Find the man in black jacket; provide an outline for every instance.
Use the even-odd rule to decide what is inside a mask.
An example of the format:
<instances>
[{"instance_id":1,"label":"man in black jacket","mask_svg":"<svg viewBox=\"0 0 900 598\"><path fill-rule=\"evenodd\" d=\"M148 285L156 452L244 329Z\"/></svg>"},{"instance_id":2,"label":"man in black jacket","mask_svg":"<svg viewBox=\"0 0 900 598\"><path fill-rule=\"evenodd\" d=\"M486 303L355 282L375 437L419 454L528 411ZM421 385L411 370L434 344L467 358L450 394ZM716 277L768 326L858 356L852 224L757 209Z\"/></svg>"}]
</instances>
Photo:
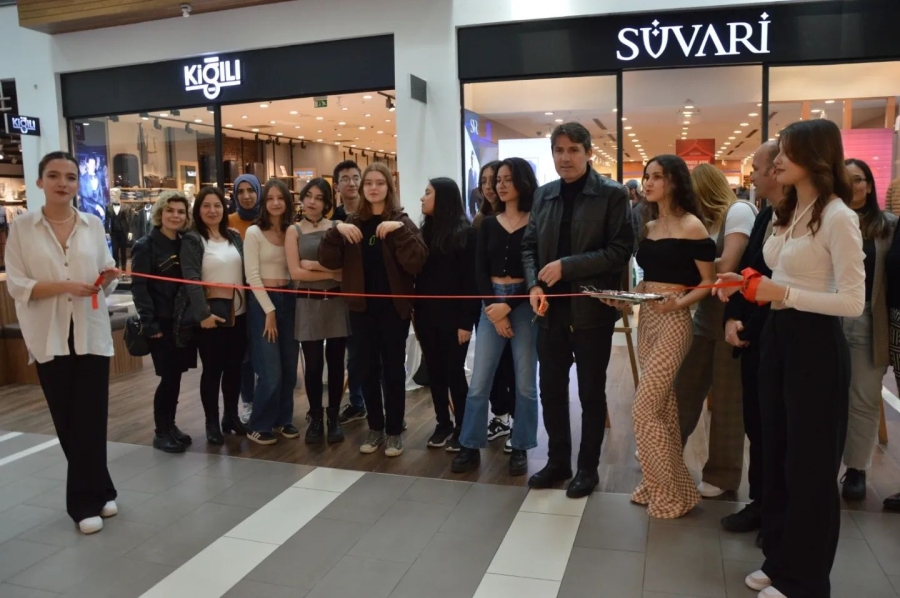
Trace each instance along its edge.
<instances>
[{"instance_id":1,"label":"man in black jacket","mask_svg":"<svg viewBox=\"0 0 900 598\"><path fill-rule=\"evenodd\" d=\"M540 387L544 421L549 439L548 465L529 479L531 488L546 488L571 477L571 438L568 401L569 374L573 361L577 364L579 395L582 407L582 436L576 475L567 489L567 496L577 498L589 495L600 481L597 473L607 411L605 385L613 332L619 313L594 298L564 296L590 286L602 289L618 289L634 246L628 193L623 186L599 175L591 166L591 137L586 128L576 122L557 126L550 137L556 169L561 178L536 190L530 218L522 243L523 264L532 307L537 315L542 301L547 300L550 308L539 320L537 347L540 364Z\"/></svg>"},{"instance_id":2,"label":"man in black jacket","mask_svg":"<svg viewBox=\"0 0 900 598\"><path fill-rule=\"evenodd\" d=\"M759 402L758 377L760 359L759 342L762 329L769 312L769 304L762 306L746 301L740 293L734 293L725 308L724 323L727 342L735 347L735 358L741 358L743 397L743 416L745 431L750 443L748 474L750 503L741 511L723 518L722 525L726 530L734 532L748 532L760 529L761 525L762 473L763 457L761 421ZM751 177L758 196L768 201L768 205L761 207L739 266L739 271L749 267L765 276L772 277L771 269L766 265L763 255L763 248L772 231L774 206L778 205L783 198L783 187L777 183L773 164L779 150L777 142L769 141L759 147L753 157Z\"/></svg>"}]
</instances>

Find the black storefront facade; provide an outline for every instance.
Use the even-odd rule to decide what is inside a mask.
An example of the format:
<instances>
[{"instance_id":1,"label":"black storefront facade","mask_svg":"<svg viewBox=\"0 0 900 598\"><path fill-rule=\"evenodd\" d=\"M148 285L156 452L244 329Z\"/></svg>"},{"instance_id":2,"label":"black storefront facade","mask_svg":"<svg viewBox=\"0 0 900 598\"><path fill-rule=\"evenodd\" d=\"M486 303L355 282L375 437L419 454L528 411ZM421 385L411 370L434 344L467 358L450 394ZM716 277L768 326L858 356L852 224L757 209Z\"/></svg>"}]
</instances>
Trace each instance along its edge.
<instances>
[{"instance_id":1,"label":"black storefront facade","mask_svg":"<svg viewBox=\"0 0 900 598\"><path fill-rule=\"evenodd\" d=\"M900 61L900 36L896 35L896 23L886 16L897 13L897 0L855 0L765 4L723 8L649 12L516 23L462 28L458 32L458 62L461 85L487 82L546 79L589 76L615 76L616 125L608 129L617 141L617 165L613 175L622 181L626 147L628 96L625 82L628 72L754 65L762 71L758 81L749 82L759 99L758 136L764 141L776 133L770 130L771 105L770 80L774 68ZM673 98L691 97L691 90L672 90ZM464 117L463 134L476 123ZM900 95L900 80L891 95Z\"/></svg>"},{"instance_id":2,"label":"black storefront facade","mask_svg":"<svg viewBox=\"0 0 900 598\"><path fill-rule=\"evenodd\" d=\"M199 135L197 129L202 129L206 145L206 175L198 178L222 188L227 178L234 177L223 168L223 145L231 136L222 119L223 106L394 89L394 45L392 34L362 38L187 57L183 59L80 72L62 73L61 80L63 114L69 124L70 149L77 155L108 144L109 184L118 185L116 171L130 166L114 163L115 142L105 129L104 123L117 123L138 116L144 122L138 133L139 177L131 176L126 187L147 187L144 164L156 149L143 142L156 131L164 131L167 143L174 132ZM204 118L185 119L183 114L197 114L200 109ZM91 162L90 168L99 168L99 157ZM287 134L282 143L291 143ZM270 141L276 134L269 132Z\"/></svg>"}]
</instances>

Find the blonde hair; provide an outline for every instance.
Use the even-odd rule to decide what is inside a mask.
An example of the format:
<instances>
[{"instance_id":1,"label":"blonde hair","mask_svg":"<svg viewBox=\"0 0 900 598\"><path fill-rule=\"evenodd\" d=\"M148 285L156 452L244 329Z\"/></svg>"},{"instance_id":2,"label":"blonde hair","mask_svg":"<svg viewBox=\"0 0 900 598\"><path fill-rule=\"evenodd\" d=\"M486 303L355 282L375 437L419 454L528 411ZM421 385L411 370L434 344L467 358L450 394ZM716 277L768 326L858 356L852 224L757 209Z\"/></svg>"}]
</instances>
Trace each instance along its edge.
<instances>
[{"instance_id":1,"label":"blonde hair","mask_svg":"<svg viewBox=\"0 0 900 598\"><path fill-rule=\"evenodd\" d=\"M718 231L723 224L729 208L737 199L725 176L718 168L711 164L700 164L694 168L691 174L691 184L699 205L701 218L708 231L712 233Z\"/></svg>"},{"instance_id":2,"label":"blonde hair","mask_svg":"<svg viewBox=\"0 0 900 598\"><path fill-rule=\"evenodd\" d=\"M376 172L382 174L386 180L387 186L387 193L385 198L383 215L386 217L400 209L399 203L394 182L393 175L388 167L383 162L373 162L364 171L362 177L362 201L359 206L358 215L361 220L369 220L373 215L371 209L371 205L365 195L365 181L367 176L371 173Z\"/></svg>"},{"instance_id":3,"label":"blonde hair","mask_svg":"<svg viewBox=\"0 0 900 598\"><path fill-rule=\"evenodd\" d=\"M191 228L191 205L187 198L183 193L176 191L167 191L160 194L153 208L151 216L153 226L158 227L162 227L162 215L166 207L173 203L184 203L186 214L186 221L183 229L187 230Z\"/></svg>"}]
</instances>

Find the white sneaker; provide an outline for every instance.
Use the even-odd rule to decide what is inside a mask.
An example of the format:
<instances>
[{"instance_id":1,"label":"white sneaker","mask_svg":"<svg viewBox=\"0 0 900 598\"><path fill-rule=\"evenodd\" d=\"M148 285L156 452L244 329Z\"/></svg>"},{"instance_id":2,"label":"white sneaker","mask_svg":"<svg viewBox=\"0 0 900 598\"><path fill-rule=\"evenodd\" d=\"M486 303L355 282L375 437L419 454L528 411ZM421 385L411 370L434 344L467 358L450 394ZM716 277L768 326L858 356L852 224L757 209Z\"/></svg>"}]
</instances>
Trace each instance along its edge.
<instances>
[{"instance_id":1,"label":"white sneaker","mask_svg":"<svg viewBox=\"0 0 900 598\"><path fill-rule=\"evenodd\" d=\"M80 521L78 525L81 532L87 535L97 533L103 529L103 521L101 517L97 516L98 517L91 517Z\"/></svg>"},{"instance_id":2,"label":"white sneaker","mask_svg":"<svg viewBox=\"0 0 900 598\"><path fill-rule=\"evenodd\" d=\"M746 576L745 583L750 589L758 591L764 591L770 587L772 583L771 579L761 570L758 570Z\"/></svg>"},{"instance_id":3,"label":"white sneaker","mask_svg":"<svg viewBox=\"0 0 900 598\"><path fill-rule=\"evenodd\" d=\"M720 496L724 494L725 490L705 482L701 482L698 486L698 491L701 496L705 498L715 498Z\"/></svg>"},{"instance_id":4,"label":"white sneaker","mask_svg":"<svg viewBox=\"0 0 900 598\"><path fill-rule=\"evenodd\" d=\"M787 596L782 593L778 590L773 587L768 587L760 592L758 595L758 598L787 598Z\"/></svg>"},{"instance_id":5,"label":"white sneaker","mask_svg":"<svg viewBox=\"0 0 900 598\"><path fill-rule=\"evenodd\" d=\"M101 510L100 515L103 518L107 518L112 517L118 514L118 509L117 505L115 501L108 501Z\"/></svg>"},{"instance_id":6,"label":"white sneaker","mask_svg":"<svg viewBox=\"0 0 900 598\"><path fill-rule=\"evenodd\" d=\"M239 416L240 421L246 426L249 422L252 411L252 403L248 403L242 402L241 412Z\"/></svg>"}]
</instances>

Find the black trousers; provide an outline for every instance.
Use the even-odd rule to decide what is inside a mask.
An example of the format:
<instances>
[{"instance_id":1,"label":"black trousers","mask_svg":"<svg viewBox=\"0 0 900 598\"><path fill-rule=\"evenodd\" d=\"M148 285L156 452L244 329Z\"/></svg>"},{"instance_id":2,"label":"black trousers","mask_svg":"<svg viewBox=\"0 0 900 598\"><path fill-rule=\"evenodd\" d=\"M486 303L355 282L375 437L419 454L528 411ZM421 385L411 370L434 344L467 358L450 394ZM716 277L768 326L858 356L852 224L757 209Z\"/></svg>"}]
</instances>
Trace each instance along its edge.
<instances>
[{"instance_id":1,"label":"black trousers","mask_svg":"<svg viewBox=\"0 0 900 598\"><path fill-rule=\"evenodd\" d=\"M67 512L75 522L98 516L105 503L116 498L117 494L107 468L107 431L110 358L104 356L75 354L73 338L70 331L69 345L70 355L56 357L47 363L37 364L37 372L61 446L68 462L66 498Z\"/></svg>"},{"instance_id":2,"label":"black trousers","mask_svg":"<svg viewBox=\"0 0 900 598\"><path fill-rule=\"evenodd\" d=\"M115 233L110 235L110 239L112 248L112 254L117 268L124 269L127 263L127 252L128 246L127 233Z\"/></svg>"},{"instance_id":3,"label":"black trousers","mask_svg":"<svg viewBox=\"0 0 900 598\"><path fill-rule=\"evenodd\" d=\"M178 347L176 345L171 322L162 323L163 337L156 339L149 339L152 360L154 365L156 375L161 378L154 395L154 417L156 434L161 435L169 432L175 424L175 419L180 391L182 374L192 367L196 367L196 347L189 349Z\"/></svg>"},{"instance_id":4,"label":"black trousers","mask_svg":"<svg viewBox=\"0 0 900 598\"><path fill-rule=\"evenodd\" d=\"M773 581L774 587L791 598L828 598L830 591L829 577L836 551L840 528L840 503L837 480L846 433L850 376L850 357L839 318L791 310L771 312L763 330L759 373L764 458L762 515L763 523L763 548L766 559L762 569Z\"/></svg>"},{"instance_id":5,"label":"black trousers","mask_svg":"<svg viewBox=\"0 0 900 598\"><path fill-rule=\"evenodd\" d=\"M339 337L313 341L301 341L301 348L303 352L305 364L304 383L311 414L315 416L321 416L323 412L323 375L326 362L328 366L328 390L329 396L328 407L335 415L339 409L343 393L345 364L344 357L347 344L347 337Z\"/></svg>"},{"instance_id":6,"label":"black trousers","mask_svg":"<svg viewBox=\"0 0 900 598\"><path fill-rule=\"evenodd\" d=\"M465 374L465 360L469 343L458 344L458 329L454 326L440 325L436 322L424 322L416 321L416 331L429 375L431 393L438 425L445 427L454 426L457 430L461 429L464 417L468 386ZM449 403L451 396L455 415L455 427L450 415Z\"/></svg>"},{"instance_id":7,"label":"black trousers","mask_svg":"<svg viewBox=\"0 0 900 598\"><path fill-rule=\"evenodd\" d=\"M756 341L747 347L741 350L741 362L743 401L743 417L745 433L749 441L749 459L748 472L749 496L752 501L761 501L763 494L763 468L764 464L762 426L760 410L759 378L760 370L760 341Z\"/></svg>"},{"instance_id":8,"label":"black trousers","mask_svg":"<svg viewBox=\"0 0 900 598\"><path fill-rule=\"evenodd\" d=\"M241 391L243 362L247 346L247 321L246 314L235 317L235 325L231 327L220 327L209 329L198 328L195 333L200 357L203 366L200 384L200 395L207 423L217 423L219 419L219 394L221 389L225 417L238 418L238 403Z\"/></svg>"},{"instance_id":9,"label":"black trousers","mask_svg":"<svg viewBox=\"0 0 900 598\"><path fill-rule=\"evenodd\" d=\"M537 349L540 366L539 378L544 424L548 435L549 461L561 465L570 466L572 447L569 412L569 374L573 361L576 365L579 394L582 410L581 442L577 468L592 471L597 469L604 437L607 408L605 389L614 325L573 331L567 326L553 325L538 330Z\"/></svg>"},{"instance_id":10,"label":"black trousers","mask_svg":"<svg viewBox=\"0 0 900 598\"><path fill-rule=\"evenodd\" d=\"M411 321L400 319L391 299L368 299L366 312L350 312L353 335L359 335L359 365L362 370L362 389L368 414L367 418L370 431L384 431L389 435L401 435L405 409L405 371L406 345ZM385 393L382 399L382 385Z\"/></svg>"},{"instance_id":11,"label":"black trousers","mask_svg":"<svg viewBox=\"0 0 900 598\"><path fill-rule=\"evenodd\" d=\"M491 411L496 416L509 415L515 417L515 399L516 395L515 372L511 343L508 343L503 352L495 374L490 396Z\"/></svg>"}]
</instances>

